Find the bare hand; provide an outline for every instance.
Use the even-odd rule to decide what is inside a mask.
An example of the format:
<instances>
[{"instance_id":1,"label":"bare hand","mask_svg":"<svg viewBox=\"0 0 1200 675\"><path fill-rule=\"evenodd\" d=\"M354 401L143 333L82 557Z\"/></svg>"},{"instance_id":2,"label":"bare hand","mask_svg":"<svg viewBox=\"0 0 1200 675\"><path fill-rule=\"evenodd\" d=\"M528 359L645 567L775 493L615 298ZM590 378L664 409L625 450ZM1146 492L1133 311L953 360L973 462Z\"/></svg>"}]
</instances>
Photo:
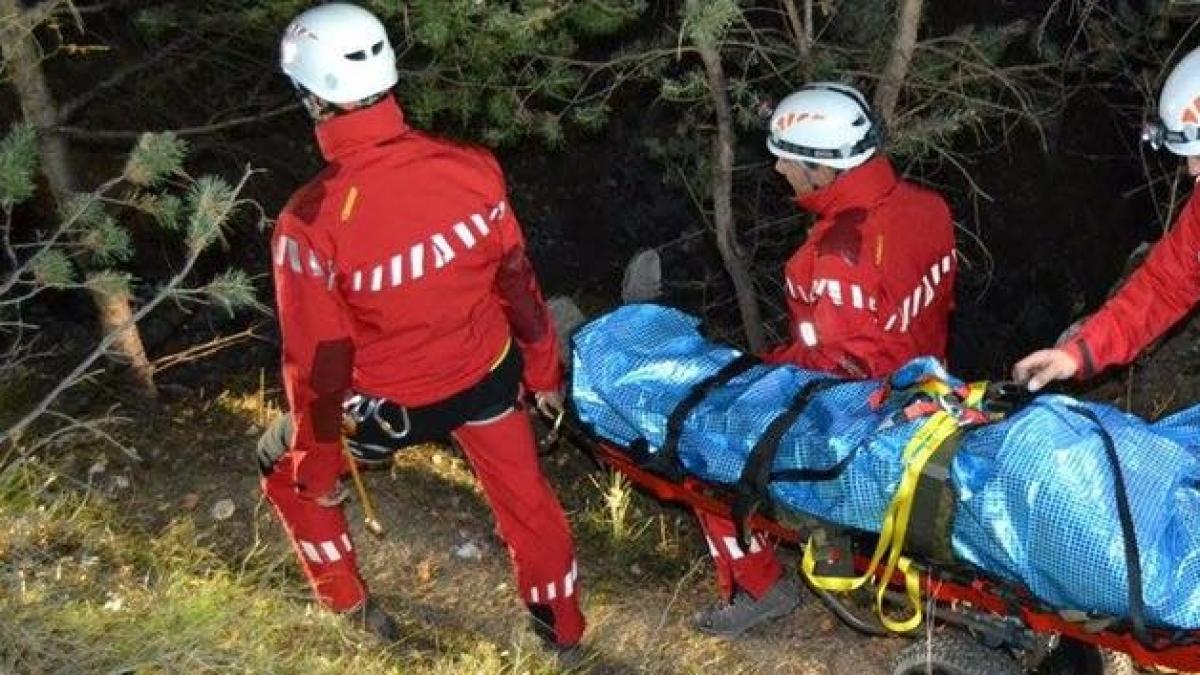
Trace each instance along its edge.
<instances>
[{"instance_id":1,"label":"bare hand","mask_svg":"<svg viewBox=\"0 0 1200 675\"><path fill-rule=\"evenodd\" d=\"M1074 358L1064 350L1055 348L1037 351L1025 357L1014 366L1012 376L1017 383L1026 384L1029 391L1036 392L1052 381L1067 379L1073 377L1078 370L1079 365Z\"/></svg>"}]
</instances>

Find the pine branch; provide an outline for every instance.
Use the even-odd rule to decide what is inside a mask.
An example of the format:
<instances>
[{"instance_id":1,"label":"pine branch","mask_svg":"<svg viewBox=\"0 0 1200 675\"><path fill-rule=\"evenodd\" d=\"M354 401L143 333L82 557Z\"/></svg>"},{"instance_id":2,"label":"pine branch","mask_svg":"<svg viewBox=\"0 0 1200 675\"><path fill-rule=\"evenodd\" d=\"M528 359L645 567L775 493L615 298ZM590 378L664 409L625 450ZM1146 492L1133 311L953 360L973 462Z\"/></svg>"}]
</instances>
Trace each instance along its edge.
<instances>
[{"instance_id":1,"label":"pine branch","mask_svg":"<svg viewBox=\"0 0 1200 675\"><path fill-rule=\"evenodd\" d=\"M190 274L204 251L202 246L189 247L189 252L180 270L145 304L135 312L127 322L107 332L99 344L30 411L19 420L0 433L0 446L16 440L34 421L47 412L49 408L63 393L83 380L86 374L98 360L106 355L108 351L123 335L127 331L131 330L144 318L175 292ZM233 194L239 194L253 172L247 169L233 190ZM236 206L236 201L228 205L222 217L228 217L230 210Z\"/></svg>"},{"instance_id":2,"label":"pine branch","mask_svg":"<svg viewBox=\"0 0 1200 675\"><path fill-rule=\"evenodd\" d=\"M70 231L87 210L85 203L84 208L78 208L76 212L63 219L59 226L49 238L38 242L35 245L38 250L15 269L7 279L0 283L0 298L8 293L20 280L23 275L28 272L40 255L58 244L59 240ZM122 181L121 177L107 182L92 192L88 198L92 200L96 199ZM6 247L8 244L8 232L6 227L5 236Z\"/></svg>"}]
</instances>

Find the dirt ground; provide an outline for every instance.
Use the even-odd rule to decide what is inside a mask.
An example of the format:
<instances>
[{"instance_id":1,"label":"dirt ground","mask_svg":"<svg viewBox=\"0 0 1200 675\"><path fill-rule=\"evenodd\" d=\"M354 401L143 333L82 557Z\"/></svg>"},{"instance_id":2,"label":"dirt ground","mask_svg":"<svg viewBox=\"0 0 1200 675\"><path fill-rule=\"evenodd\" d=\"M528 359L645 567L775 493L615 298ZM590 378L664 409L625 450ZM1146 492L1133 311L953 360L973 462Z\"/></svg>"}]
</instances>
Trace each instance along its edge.
<instances>
[{"instance_id":1,"label":"dirt ground","mask_svg":"<svg viewBox=\"0 0 1200 675\"><path fill-rule=\"evenodd\" d=\"M903 639L867 639L842 626L810 595L800 610L734 643L703 637L689 629L689 616L714 600L714 579L707 553L692 517L680 509L662 506L644 494L631 494L624 517L614 516L605 500L611 481L580 453L566 448L543 460L549 476L569 512L578 543L579 563L589 630L585 641L590 654L582 673L794 673L820 675L884 673ZM348 511L363 573L373 591L402 623L407 647L419 654L442 649L440 636L450 633L494 644L500 650L531 644L525 613L514 594L507 555L493 530L492 518L464 462L453 450L425 448L408 453L395 469L364 474L388 532L378 539L363 530L357 503ZM146 466L111 466L102 480L129 485L113 494L154 531L179 518L193 517L206 541L216 546L233 569L256 557L271 564L296 566L270 507L261 498L251 454L264 418L253 395L207 397L202 390L186 394L140 432L159 441L141 448L149 460ZM209 511L226 498L236 506L232 516L218 521ZM794 569L796 551L784 550L785 561Z\"/></svg>"}]
</instances>

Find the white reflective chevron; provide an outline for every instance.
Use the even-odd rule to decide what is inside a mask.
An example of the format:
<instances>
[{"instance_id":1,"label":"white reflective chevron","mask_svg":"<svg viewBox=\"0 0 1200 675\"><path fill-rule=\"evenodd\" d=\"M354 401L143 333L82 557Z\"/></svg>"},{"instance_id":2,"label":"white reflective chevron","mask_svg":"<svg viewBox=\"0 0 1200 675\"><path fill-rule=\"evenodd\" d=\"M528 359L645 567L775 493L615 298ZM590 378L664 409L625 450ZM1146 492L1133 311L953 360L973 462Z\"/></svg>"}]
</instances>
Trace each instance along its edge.
<instances>
[{"instance_id":1,"label":"white reflective chevron","mask_svg":"<svg viewBox=\"0 0 1200 675\"><path fill-rule=\"evenodd\" d=\"M465 223L460 222L453 225L453 230L466 247L468 249L472 248L475 245L476 241L475 237Z\"/></svg>"},{"instance_id":2,"label":"white reflective chevron","mask_svg":"<svg viewBox=\"0 0 1200 675\"><path fill-rule=\"evenodd\" d=\"M803 321L798 324L798 331L802 340L806 346L811 347L818 345L818 339L814 322Z\"/></svg>"},{"instance_id":3,"label":"white reflective chevron","mask_svg":"<svg viewBox=\"0 0 1200 675\"><path fill-rule=\"evenodd\" d=\"M402 281L402 277L403 255L399 254L392 256L390 263L391 271L391 285L394 287L400 285Z\"/></svg>"},{"instance_id":4,"label":"white reflective chevron","mask_svg":"<svg viewBox=\"0 0 1200 675\"><path fill-rule=\"evenodd\" d=\"M303 551L306 558L310 561L316 563L321 563L323 562L315 546L311 542L300 540L299 543Z\"/></svg>"},{"instance_id":5,"label":"white reflective chevron","mask_svg":"<svg viewBox=\"0 0 1200 675\"><path fill-rule=\"evenodd\" d=\"M442 232L434 232L422 240L408 244L401 251L391 253L385 260L373 265L366 265L351 272L351 290L355 292L363 291L376 292L410 283L425 277L430 273L450 266L460 253L474 248L494 231L493 224L503 217L507 205L502 201L491 208L487 217L479 213L473 213L461 220L452 223ZM298 247L297 242L283 236L275 255L277 265L282 266L290 259L293 247ZM319 257L309 261L314 274L318 274L316 266L320 261ZM329 266L330 289L332 285L333 268Z\"/></svg>"},{"instance_id":6,"label":"white reflective chevron","mask_svg":"<svg viewBox=\"0 0 1200 675\"><path fill-rule=\"evenodd\" d=\"M410 250L410 275L413 280L421 278L424 274L424 243L417 243L412 246Z\"/></svg>"},{"instance_id":7,"label":"white reflective chevron","mask_svg":"<svg viewBox=\"0 0 1200 675\"><path fill-rule=\"evenodd\" d=\"M336 562L340 561L342 557L335 544L331 541L326 541L321 543L321 549L330 562Z\"/></svg>"},{"instance_id":8,"label":"white reflective chevron","mask_svg":"<svg viewBox=\"0 0 1200 675\"><path fill-rule=\"evenodd\" d=\"M436 234L431 237L434 250L435 268L440 269L453 260L455 254L444 235L440 234Z\"/></svg>"}]
</instances>

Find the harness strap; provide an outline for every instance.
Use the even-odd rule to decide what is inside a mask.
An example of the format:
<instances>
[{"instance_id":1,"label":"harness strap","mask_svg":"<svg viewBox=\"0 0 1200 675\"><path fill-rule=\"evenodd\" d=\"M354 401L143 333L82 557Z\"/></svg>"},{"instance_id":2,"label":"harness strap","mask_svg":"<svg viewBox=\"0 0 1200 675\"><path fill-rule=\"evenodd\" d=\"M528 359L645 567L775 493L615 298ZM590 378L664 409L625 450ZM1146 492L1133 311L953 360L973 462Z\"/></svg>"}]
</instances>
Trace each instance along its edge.
<instances>
[{"instance_id":1,"label":"harness strap","mask_svg":"<svg viewBox=\"0 0 1200 675\"><path fill-rule=\"evenodd\" d=\"M1131 629L1134 636L1141 644L1149 648L1155 646L1146 627L1142 574L1139 549L1123 471L1113 438L1099 418L1092 410L1080 406L1070 405L1068 409L1092 422L1101 437L1104 446L1106 457L1111 468L1118 515L1122 532L1128 584L1128 599Z\"/></svg>"},{"instance_id":2,"label":"harness strap","mask_svg":"<svg viewBox=\"0 0 1200 675\"><path fill-rule=\"evenodd\" d=\"M966 434L961 431L950 435L941 442L921 468L913 496L910 518L920 525L911 531L905 546L916 557L933 563L954 564L951 538L956 506L956 495L950 484L950 466Z\"/></svg>"},{"instance_id":3,"label":"harness strap","mask_svg":"<svg viewBox=\"0 0 1200 675\"><path fill-rule=\"evenodd\" d=\"M902 555L912 511L913 497L922 468L936 451L951 437L963 433L956 418L945 411L938 411L923 424L901 453L905 469L893 498L884 513L875 550L863 575L852 578L820 576L816 573L817 563L812 540L806 545L802 562L802 570L810 583L822 590L845 592L860 588L878 574L878 587L876 595L876 609L884 626L895 632L908 632L920 625L923 617L920 599L920 575L909 557ZM884 594L891 579L898 570L905 580L905 591L912 611L906 619L897 620L887 617L882 608Z\"/></svg>"},{"instance_id":4,"label":"harness strap","mask_svg":"<svg viewBox=\"0 0 1200 675\"><path fill-rule=\"evenodd\" d=\"M823 378L812 380L805 384L789 404L787 408L771 422L752 448L740 477L734 488L735 497L730 513L735 524L738 543L745 550L749 550L750 542L747 521L768 498L767 489L774 476L771 472L780 442L811 401L814 396L824 390L847 381L842 379Z\"/></svg>"},{"instance_id":5,"label":"harness strap","mask_svg":"<svg viewBox=\"0 0 1200 675\"><path fill-rule=\"evenodd\" d=\"M703 400L714 390L728 383L762 361L752 354L741 354L710 376L698 382L678 404L667 419L665 436L662 448L656 453L649 453L649 443L644 439L637 439L631 447L636 452L638 461L643 467L673 480L681 480L685 473L679 461L679 445L686 419Z\"/></svg>"}]
</instances>

